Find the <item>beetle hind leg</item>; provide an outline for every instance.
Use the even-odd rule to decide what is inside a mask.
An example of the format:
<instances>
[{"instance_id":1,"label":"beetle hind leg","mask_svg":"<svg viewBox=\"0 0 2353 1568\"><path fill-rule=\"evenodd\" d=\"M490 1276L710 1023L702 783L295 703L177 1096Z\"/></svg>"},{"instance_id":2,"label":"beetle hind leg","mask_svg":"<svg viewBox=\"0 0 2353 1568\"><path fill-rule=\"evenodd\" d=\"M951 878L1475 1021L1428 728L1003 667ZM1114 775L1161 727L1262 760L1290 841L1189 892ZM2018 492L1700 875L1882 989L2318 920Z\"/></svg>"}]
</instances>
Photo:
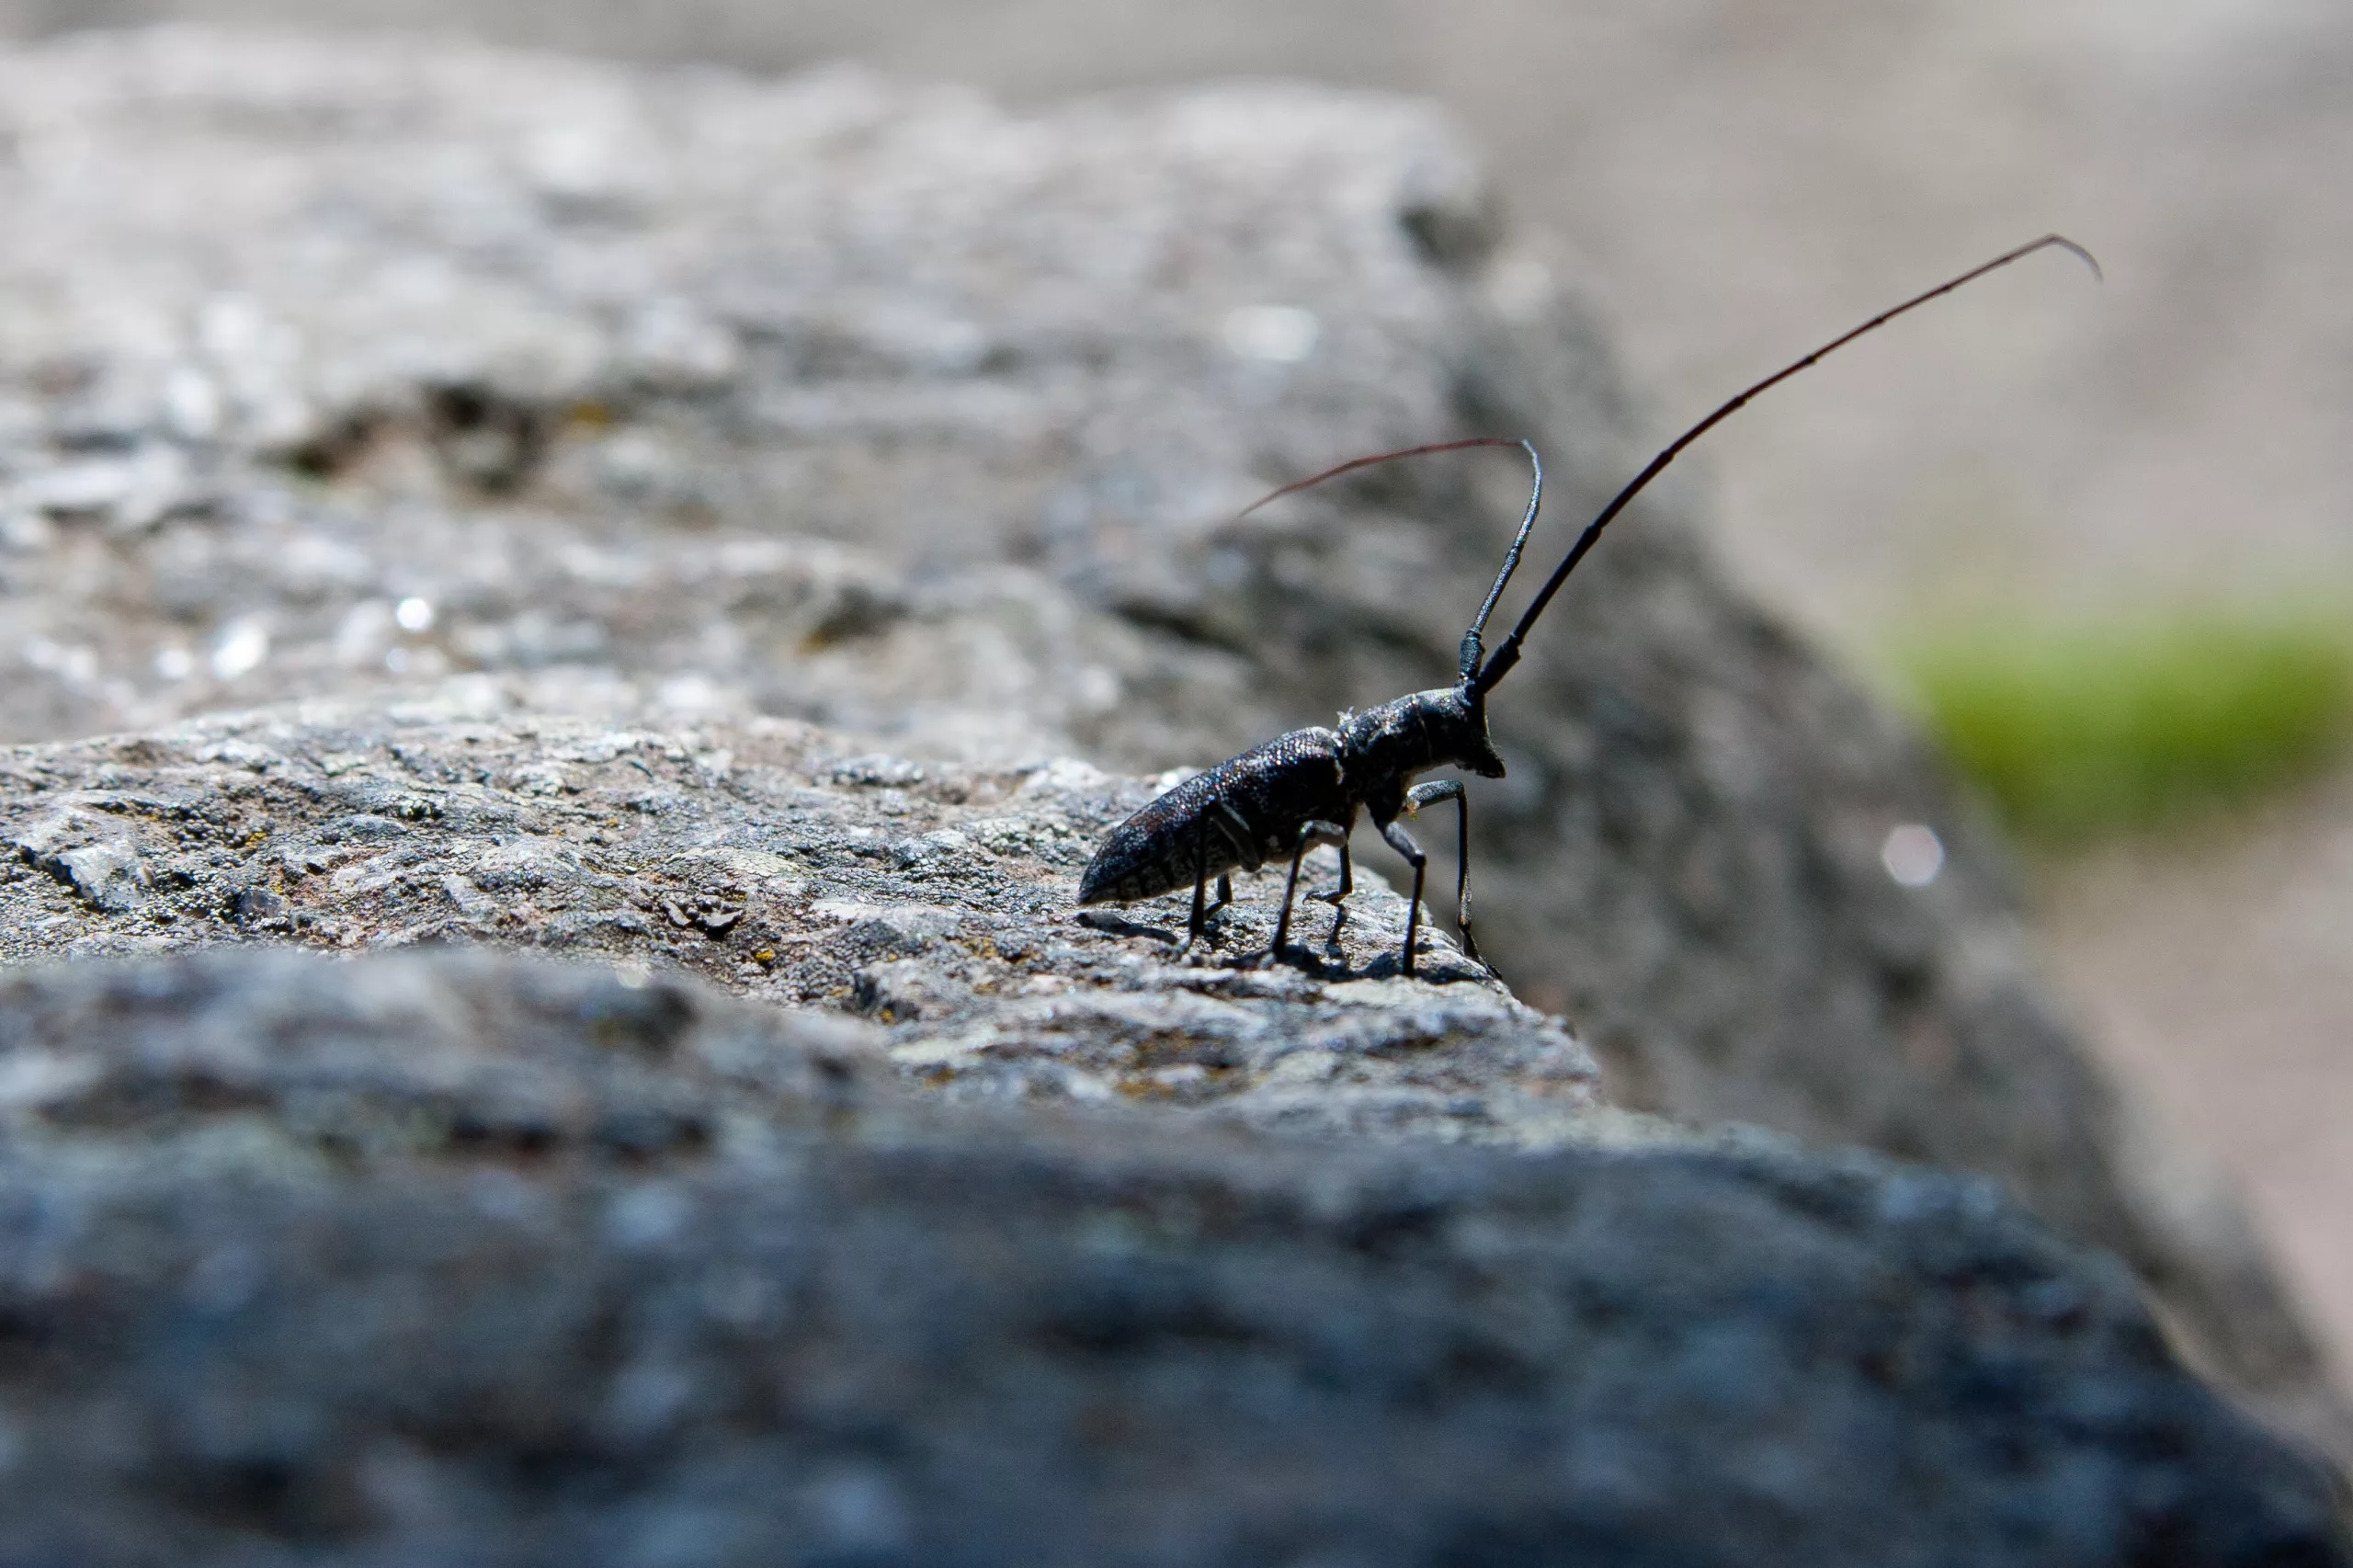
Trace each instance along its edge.
<instances>
[{"instance_id":1,"label":"beetle hind leg","mask_svg":"<svg viewBox=\"0 0 2353 1568\"><path fill-rule=\"evenodd\" d=\"M1196 836L1195 879L1186 938L1172 956L1171 962L1182 962L1203 935L1210 911L1206 906L1206 892L1209 880L1208 866L1208 831L1205 824ZM1219 880L1222 909L1230 890L1226 877L1221 874Z\"/></svg>"},{"instance_id":2,"label":"beetle hind leg","mask_svg":"<svg viewBox=\"0 0 2353 1568\"><path fill-rule=\"evenodd\" d=\"M1337 889L1329 890L1331 903L1346 897L1353 884L1348 868L1346 829L1328 821L1312 820L1302 825L1294 846L1273 942L1268 957L1270 962L1280 962L1284 952L1301 867L1306 851L1318 843L1337 845L1343 856L1342 883ZM1324 893L1310 893L1311 898L1324 898Z\"/></svg>"}]
</instances>

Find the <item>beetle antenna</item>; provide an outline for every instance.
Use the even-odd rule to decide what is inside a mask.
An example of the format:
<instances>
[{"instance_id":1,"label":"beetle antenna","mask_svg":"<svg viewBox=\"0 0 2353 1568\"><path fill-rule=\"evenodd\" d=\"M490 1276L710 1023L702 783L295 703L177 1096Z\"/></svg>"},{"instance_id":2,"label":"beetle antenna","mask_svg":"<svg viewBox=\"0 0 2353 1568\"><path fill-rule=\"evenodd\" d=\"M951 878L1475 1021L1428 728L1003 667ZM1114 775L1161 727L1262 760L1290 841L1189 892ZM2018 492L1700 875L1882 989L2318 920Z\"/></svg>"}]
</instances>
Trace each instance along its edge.
<instances>
[{"instance_id":1,"label":"beetle antenna","mask_svg":"<svg viewBox=\"0 0 2353 1568\"><path fill-rule=\"evenodd\" d=\"M1270 492L1235 516L1235 522L1278 499L1354 471L1407 458L1484 447L1519 447L1530 460L1533 476L1530 494L1521 524L1495 579L1461 645L1460 675L1467 682L1480 670L1483 636L1489 617L1516 570L1540 508L1543 482L1542 460L1533 445L1522 437L1482 437L1421 446L1359 458Z\"/></svg>"},{"instance_id":2,"label":"beetle antenna","mask_svg":"<svg viewBox=\"0 0 2353 1568\"><path fill-rule=\"evenodd\" d=\"M1606 506L1583 532L1528 607L1508 636L1475 675L1467 676L1473 696L1484 696L1518 662L1524 639L1563 585L1612 520L1693 442L1762 392L1819 362L1823 358L1912 310L2036 252L2056 246L2083 260L2097 281L2103 278L2097 260L2081 244L2054 233L2020 245L1881 312L1738 393L1676 438Z\"/></svg>"}]
</instances>

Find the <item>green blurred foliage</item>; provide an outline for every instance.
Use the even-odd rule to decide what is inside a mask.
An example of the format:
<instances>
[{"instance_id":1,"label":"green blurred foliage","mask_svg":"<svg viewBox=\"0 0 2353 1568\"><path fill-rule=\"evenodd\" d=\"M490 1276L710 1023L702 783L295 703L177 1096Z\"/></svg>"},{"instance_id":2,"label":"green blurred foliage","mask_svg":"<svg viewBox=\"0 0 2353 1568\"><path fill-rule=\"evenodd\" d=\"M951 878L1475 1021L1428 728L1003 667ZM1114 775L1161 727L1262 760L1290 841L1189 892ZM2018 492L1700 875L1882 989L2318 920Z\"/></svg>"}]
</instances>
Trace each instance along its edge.
<instances>
[{"instance_id":1,"label":"green blurred foliage","mask_svg":"<svg viewBox=\"0 0 2353 1568\"><path fill-rule=\"evenodd\" d=\"M1948 625L1899 649L1898 659L1932 731L1955 766L1984 790L2022 835L2052 848L2177 822L2188 815L2244 800L2304 774L2327 758L2353 728L2353 618L2339 613L2203 611L2064 625L1999 621Z\"/></svg>"}]
</instances>

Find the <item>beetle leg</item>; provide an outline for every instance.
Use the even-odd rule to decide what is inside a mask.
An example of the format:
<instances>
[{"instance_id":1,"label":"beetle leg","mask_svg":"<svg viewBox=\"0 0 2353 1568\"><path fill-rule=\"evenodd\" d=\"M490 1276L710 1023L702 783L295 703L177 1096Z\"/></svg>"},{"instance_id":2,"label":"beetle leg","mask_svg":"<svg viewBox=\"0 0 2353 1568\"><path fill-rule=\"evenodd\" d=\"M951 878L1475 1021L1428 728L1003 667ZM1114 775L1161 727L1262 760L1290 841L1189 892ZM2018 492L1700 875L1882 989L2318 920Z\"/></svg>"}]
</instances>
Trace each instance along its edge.
<instances>
[{"instance_id":1,"label":"beetle leg","mask_svg":"<svg viewBox=\"0 0 2353 1568\"><path fill-rule=\"evenodd\" d=\"M1233 806L1222 801L1214 801L1210 807L1210 819L1225 837L1243 869L1255 873L1263 864L1256 834L1247 820Z\"/></svg>"},{"instance_id":2,"label":"beetle leg","mask_svg":"<svg viewBox=\"0 0 2353 1568\"><path fill-rule=\"evenodd\" d=\"M1450 779L1417 785L1408 791L1408 811L1450 800L1458 805L1458 919L1464 952L1474 961L1485 965L1472 934L1471 900L1467 886L1469 851L1467 791L1461 779Z\"/></svg>"},{"instance_id":3,"label":"beetle leg","mask_svg":"<svg viewBox=\"0 0 2353 1568\"><path fill-rule=\"evenodd\" d=\"M1295 845L1269 958L1271 961L1280 962L1283 952L1302 862L1306 850L1317 843L1337 844L1345 858L1347 850L1346 831L1337 824L1326 821L1312 820L1301 825Z\"/></svg>"},{"instance_id":4,"label":"beetle leg","mask_svg":"<svg viewBox=\"0 0 2353 1568\"><path fill-rule=\"evenodd\" d=\"M1340 857L1340 880L1335 887L1312 892L1306 897L1336 905L1350 895L1353 890L1352 864L1348 839L1344 835L1336 840Z\"/></svg>"},{"instance_id":5,"label":"beetle leg","mask_svg":"<svg viewBox=\"0 0 2353 1568\"><path fill-rule=\"evenodd\" d=\"M1206 923L1205 895L1208 878L1208 824L1204 820L1197 829L1196 880L1193 892L1187 937L1172 958L1171 962L1181 962L1201 936Z\"/></svg>"},{"instance_id":6,"label":"beetle leg","mask_svg":"<svg viewBox=\"0 0 2353 1568\"><path fill-rule=\"evenodd\" d=\"M1344 835L1337 842L1340 863L1340 880L1335 887L1313 892L1305 896L1312 899L1330 903L1335 909L1335 921L1326 943L1327 948L1336 948L1347 914L1344 903L1353 891L1352 860L1349 842Z\"/></svg>"},{"instance_id":7,"label":"beetle leg","mask_svg":"<svg viewBox=\"0 0 2353 1568\"><path fill-rule=\"evenodd\" d=\"M1216 881L1215 900L1205 913L1205 919L1214 916L1233 902L1230 875L1221 874Z\"/></svg>"},{"instance_id":8,"label":"beetle leg","mask_svg":"<svg viewBox=\"0 0 2353 1568\"><path fill-rule=\"evenodd\" d=\"M1413 868L1414 881L1402 960L1402 973L1410 979L1415 974L1415 958L1419 916L1427 870L1427 856L1400 823L1392 819L1379 825L1383 837Z\"/></svg>"}]
</instances>

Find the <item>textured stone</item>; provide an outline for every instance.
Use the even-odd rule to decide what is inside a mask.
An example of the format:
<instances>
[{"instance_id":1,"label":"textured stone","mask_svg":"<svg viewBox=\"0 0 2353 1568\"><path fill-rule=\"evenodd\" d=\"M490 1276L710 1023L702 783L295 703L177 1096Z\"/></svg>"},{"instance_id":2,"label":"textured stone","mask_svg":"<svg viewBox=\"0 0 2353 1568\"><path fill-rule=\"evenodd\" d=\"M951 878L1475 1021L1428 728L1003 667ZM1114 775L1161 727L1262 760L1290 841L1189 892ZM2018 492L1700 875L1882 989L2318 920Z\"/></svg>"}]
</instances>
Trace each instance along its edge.
<instances>
[{"instance_id":1,"label":"textured stone","mask_svg":"<svg viewBox=\"0 0 2353 1568\"><path fill-rule=\"evenodd\" d=\"M1152 1564L1519 1562L2318 1564L2348 1561L2325 1481L2174 1366L2124 1270L2072 1250L1980 1180L1753 1148L1574 1146L1547 1155L1201 1130L1143 1112L959 1107L896 1088L871 1029L733 1000L684 979L451 949L327 959L249 949L8 971L0 993L0 1556L21 1562Z\"/></svg>"},{"instance_id":2,"label":"textured stone","mask_svg":"<svg viewBox=\"0 0 2353 1568\"><path fill-rule=\"evenodd\" d=\"M1525 1146L1558 1142L1597 1114L1592 1061L1561 1027L1520 1004L1438 933L1427 937L1417 982L1396 974L1404 903L1367 877L1336 940L1323 910L1294 929L1292 963L1265 966L1279 873L1238 878L1243 900L1213 924L1205 965L1169 962L1187 915L1181 894L1113 913L1075 908L1072 892L1094 840L1153 789L1070 763L1008 770L902 760L792 721L757 720L666 733L543 715L465 714L448 699L378 709L328 704L202 720L153 734L0 752L0 839L18 846L18 863L0 869L0 962L19 964L260 940L344 949L451 942L504 944L690 971L751 997L860 1012L887 1027L891 1053L914 1078L959 1098L1137 1099L1210 1108L1260 1123L1427 1133Z\"/></svg>"}]
</instances>

